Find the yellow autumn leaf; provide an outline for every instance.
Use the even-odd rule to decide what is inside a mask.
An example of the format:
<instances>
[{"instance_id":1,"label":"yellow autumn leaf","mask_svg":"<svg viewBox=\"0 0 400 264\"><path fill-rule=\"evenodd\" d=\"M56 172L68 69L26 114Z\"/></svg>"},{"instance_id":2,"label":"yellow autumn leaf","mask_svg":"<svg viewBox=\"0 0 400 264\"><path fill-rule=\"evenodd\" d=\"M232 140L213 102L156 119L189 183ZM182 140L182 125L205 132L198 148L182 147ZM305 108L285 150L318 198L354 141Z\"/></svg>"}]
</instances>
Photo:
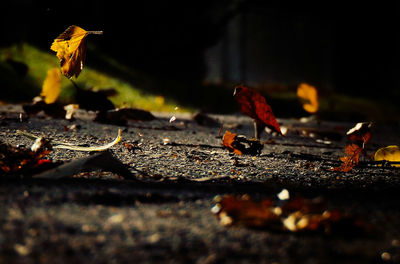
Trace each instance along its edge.
<instances>
[{"instance_id":1,"label":"yellow autumn leaf","mask_svg":"<svg viewBox=\"0 0 400 264\"><path fill-rule=\"evenodd\" d=\"M400 150L399 146L393 145L391 145L377 150L374 156L374 160L377 161L382 161L382 160L394 162L399 162L400 160ZM393 164L393 166L400 167L400 164Z\"/></svg>"},{"instance_id":2,"label":"yellow autumn leaf","mask_svg":"<svg viewBox=\"0 0 400 264\"><path fill-rule=\"evenodd\" d=\"M303 104L303 106L304 110L310 113L315 113L317 112L319 107L318 94L317 89L313 86L309 85L305 83L300 83L297 89L297 96L302 99L303 99L309 102Z\"/></svg>"},{"instance_id":3,"label":"yellow autumn leaf","mask_svg":"<svg viewBox=\"0 0 400 264\"><path fill-rule=\"evenodd\" d=\"M73 25L69 27L61 34L55 39L51 46L51 50L57 52L56 56L60 59L60 65L62 74L71 79L73 76L78 77L84 66L86 55L86 43L85 39L88 34L102 34L102 31L87 31L77 26Z\"/></svg>"},{"instance_id":4,"label":"yellow autumn leaf","mask_svg":"<svg viewBox=\"0 0 400 264\"><path fill-rule=\"evenodd\" d=\"M46 104L50 104L55 102L57 99L60 92L61 81L61 77L60 70L57 68L52 68L48 70L46 79L44 81L42 86L42 90L40 96L44 97L44 100Z\"/></svg>"}]
</instances>

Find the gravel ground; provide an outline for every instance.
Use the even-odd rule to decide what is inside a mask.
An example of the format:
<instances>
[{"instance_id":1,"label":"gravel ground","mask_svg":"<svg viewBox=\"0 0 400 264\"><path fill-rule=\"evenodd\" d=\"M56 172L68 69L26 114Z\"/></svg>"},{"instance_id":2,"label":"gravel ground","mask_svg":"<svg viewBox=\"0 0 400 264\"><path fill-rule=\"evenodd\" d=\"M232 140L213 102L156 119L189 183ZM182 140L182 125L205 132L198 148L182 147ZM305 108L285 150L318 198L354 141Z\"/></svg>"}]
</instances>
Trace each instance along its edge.
<instances>
[{"instance_id":1,"label":"gravel ground","mask_svg":"<svg viewBox=\"0 0 400 264\"><path fill-rule=\"evenodd\" d=\"M221 146L220 127L199 126L189 115L176 115L177 120L170 124L171 114L153 113L159 118L149 122L131 122L123 127L122 142L112 147L112 154L126 165L139 182L125 179L108 171L81 172L68 179L1 179L0 190L0 263L67 263L73 261L80 263L127 263L132 261L158 263L400 263L400 212L399 208L400 170L396 168L376 168L365 162L348 173L332 172L330 168L340 165L338 158L343 155L346 140L343 136L353 124L326 122L301 123L297 120L279 120L282 126L288 128L286 137L274 137L263 134L262 139L267 141L261 154L257 156L235 155ZM228 194L247 194L256 199L268 197L273 198L285 187L292 194L312 198L322 196L327 202L327 208L336 208L356 216L373 227L371 231L361 234L294 233L289 231L257 230L244 227L224 227L210 211L214 196ZM43 117L30 118L21 122L17 118L1 120L0 139L8 144L31 146L32 140L14 134L18 128L56 140L79 144L98 145L112 141L120 127L92 122L93 113L79 112L74 122ZM400 128L375 124L371 141L366 147L369 154L380 147L400 143L398 137ZM251 121L247 117L212 115L224 124L224 129L251 137L253 133ZM90 153L67 150L55 150L48 156L55 161L68 161L90 155ZM7 113L7 117L17 116L21 106L1 106L0 112ZM122 143L128 143L137 149L130 150ZM67 130L69 125L77 125L77 129Z\"/></svg>"}]
</instances>

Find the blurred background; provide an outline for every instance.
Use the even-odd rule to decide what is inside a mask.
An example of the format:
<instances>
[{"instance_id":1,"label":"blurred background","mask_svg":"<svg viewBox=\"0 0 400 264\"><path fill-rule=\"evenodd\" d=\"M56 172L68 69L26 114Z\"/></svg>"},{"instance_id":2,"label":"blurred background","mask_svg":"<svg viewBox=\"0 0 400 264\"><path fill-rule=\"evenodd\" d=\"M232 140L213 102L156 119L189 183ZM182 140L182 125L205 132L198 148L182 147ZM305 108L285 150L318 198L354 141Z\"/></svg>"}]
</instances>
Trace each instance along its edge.
<instances>
[{"instance_id":1,"label":"blurred background","mask_svg":"<svg viewBox=\"0 0 400 264\"><path fill-rule=\"evenodd\" d=\"M88 48L85 68L76 81L86 89L116 89L118 94L110 98L115 105L137 107L155 111L172 111L176 105L183 111L201 111L219 113L231 113L238 110L232 96L233 88L238 84L243 83L260 91L271 105L277 117L297 117L305 114L296 95L296 89L299 83L304 82L317 87L320 99L319 117L334 120L399 122L400 71L399 54L400 45L399 14L399 3L383 4L362 4L350 3L330 5L326 3L315 5L301 3L284 6L263 1L244 0L198 1L79 1L73 0L66 2L17 0L2 3L0 54L0 101L5 102L29 101L40 92L41 86L49 68L58 66L58 59L50 49L51 42L70 25L77 25L87 30L104 30L103 36L91 35L87 37ZM64 79L61 100L69 101L73 96L73 86Z\"/></svg>"}]
</instances>

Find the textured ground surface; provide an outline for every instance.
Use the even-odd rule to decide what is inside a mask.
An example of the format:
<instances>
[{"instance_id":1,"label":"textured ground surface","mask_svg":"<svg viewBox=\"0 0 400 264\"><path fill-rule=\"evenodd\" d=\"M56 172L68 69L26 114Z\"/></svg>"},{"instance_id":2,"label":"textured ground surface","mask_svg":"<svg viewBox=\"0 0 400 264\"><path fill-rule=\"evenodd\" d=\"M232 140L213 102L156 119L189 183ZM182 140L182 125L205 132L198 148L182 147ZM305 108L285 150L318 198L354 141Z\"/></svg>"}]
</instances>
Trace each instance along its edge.
<instances>
[{"instance_id":1,"label":"textured ground surface","mask_svg":"<svg viewBox=\"0 0 400 264\"><path fill-rule=\"evenodd\" d=\"M235 155L222 148L219 127L200 126L188 116L179 116L173 123L169 122L171 115L157 115L159 119L149 122L131 122L123 128L122 142L112 148L112 154L125 164L140 182L123 179L114 173L97 171L79 173L72 178L60 180L2 179L0 185L0 263L65 263L73 261L80 263L127 263L131 261L169 263L394 263L400 262L400 212L399 208L400 170L372 167L365 163L347 173L333 172L328 169L340 164L338 157L342 156L346 140L343 136L353 124L321 122L301 123L297 120L279 120L288 130L286 137L270 137L264 134L262 140L268 140L260 156ZM354 235L338 234L277 232L269 229L257 230L240 227L223 227L211 212L214 196L226 194L248 194L254 198L274 197L283 188L289 189L291 196L300 195L311 198L321 196L326 200L328 208L336 208L356 216L373 227L373 231ZM31 118L22 122L17 119L1 120L0 139L9 144L31 146L32 140L14 134L17 129L23 129L32 133L71 143L96 145L108 143L117 135L118 126L95 123L90 120L93 116L84 113L72 122L47 118ZM372 138L366 149L370 154L380 147L399 143L399 127L380 126L376 123ZM227 130L248 136L253 134L250 119L237 116L217 116ZM55 150L48 156L55 161L67 161L90 155L89 153L66 150ZM18 108L2 106L1 112L18 112ZM138 147L134 151L127 149L123 142ZM78 125L78 129L66 130L72 124Z\"/></svg>"}]
</instances>

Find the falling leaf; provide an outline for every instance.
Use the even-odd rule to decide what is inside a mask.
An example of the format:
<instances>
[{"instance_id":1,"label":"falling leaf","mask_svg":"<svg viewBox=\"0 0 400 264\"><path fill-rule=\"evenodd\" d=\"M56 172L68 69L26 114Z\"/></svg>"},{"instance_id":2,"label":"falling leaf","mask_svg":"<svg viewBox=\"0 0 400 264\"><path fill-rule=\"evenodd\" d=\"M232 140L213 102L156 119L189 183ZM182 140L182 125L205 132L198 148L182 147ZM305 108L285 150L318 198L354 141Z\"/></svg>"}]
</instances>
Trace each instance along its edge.
<instances>
[{"instance_id":1,"label":"falling leaf","mask_svg":"<svg viewBox=\"0 0 400 264\"><path fill-rule=\"evenodd\" d=\"M69 27L61 34L55 39L51 46L51 50L57 52L56 56L60 59L60 65L62 74L71 79L73 76L78 77L84 66L86 55L86 43L85 39L88 34L102 34L102 31L87 31L77 26L73 25Z\"/></svg>"},{"instance_id":2,"label":"falling leaf","mask_svg":"<svg viewBox=\"0 0 400 264\"><path fill-rule=\"evenodd\" d=\"M310 113L315 113L317 112L319 107L318 94L317 89L313 86L309 85L305 83L300 83L297 89L297 95L298 97L307 101L307 103L304 103L303 106L304 110Z\"/></svg>"},{"instance_id":3,"label":"falling leaf","mask_svg":"<svg viewBox=\"0 0 400 264\"><path fill-rule=\"evenodd\" d=\"M348 172L354 168L359 162L359 157L363 150L363 148L358 145L353 143L354 144L351 144L347 145L345 150L346 156L342 157L339 159L343 162L341 166L330 169L334 171Z\"/></svg>"},{"instance_id":4,"label":"falling leaf","mask_svg":"<svg viewBox=\"0 0 400 264\"><path fill-rule=\"evenodd\" d=\"M257 155L261 153L263 146L260 142L259 140L251 139L250 140L245 137L241 135L237 135L237 134L226 131L222 139L222 144L229 150L235 153L236 154L240 155L244 154Z\"/></svg>"},{"instance_id":5,"label":"falling leaf","mask_svg":"<svg viewBox=\"0 0 400 264\"><path fill-rule=\"evenodd\" d=\"M374 160L377 161L383 161L396 162L400 162L400 150L399 146L393 145L391 145L377 150L374 156ZM400 164L393 164L393 166L398 167L400 167Z\"/></svg>"},{"instance_id":6,"label":"falling leaf","mask_svg":"<svg viewBox=\"0 0 400 264\"><path fill-rule=\"evenodd\" d=\"M255 123L255 137L259 138L260 134L265 127L267 127L276 132L282 135L279 125L273 113L271 107L267 103L264 97L258 92L243 85L241 85L236 87L233 95L240 107L240 111L253 119Z\"/></svg>"},{"instance_id":7,"label":"falling leaf","mask_svg":"<svg viewBox=\"0 0 400 264\"><path fill-rule=\"evenodd\" d=\"M57 68L52 68L48 70L46 79L44 80L41 93L40 96L44 97L44 101L47 105L48 104L54 103L57 99L60 92L61 82L61 77L60 70Z\"/></svg>"}]
</instances>

